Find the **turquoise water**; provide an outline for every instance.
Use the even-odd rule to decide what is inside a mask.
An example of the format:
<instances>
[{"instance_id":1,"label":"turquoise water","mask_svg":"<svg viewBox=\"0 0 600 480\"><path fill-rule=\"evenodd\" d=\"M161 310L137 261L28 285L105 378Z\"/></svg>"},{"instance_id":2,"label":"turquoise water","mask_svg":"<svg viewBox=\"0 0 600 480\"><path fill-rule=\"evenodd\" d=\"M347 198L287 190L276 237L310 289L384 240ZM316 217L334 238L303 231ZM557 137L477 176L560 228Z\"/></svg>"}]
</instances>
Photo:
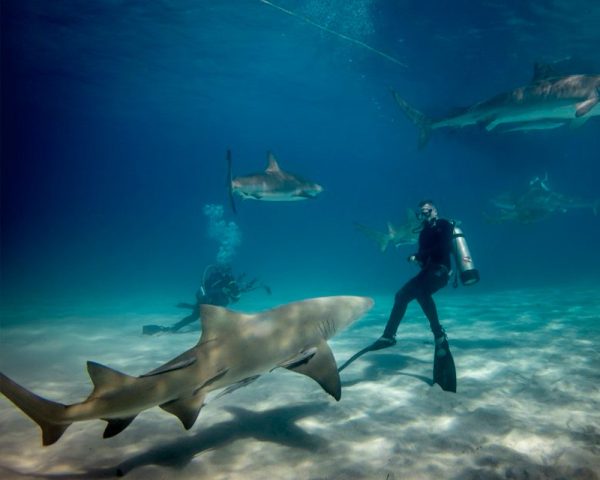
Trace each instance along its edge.
<instances>
[{"instance_id":1,"label":"turquoise water","mask_svg":"<svg viewBox=\"0 0 600 480\"><path fill-rule=\"evenodd\" d=\"M140 335L142 324L171 324L183 316L177 302L192 302L206 265L228 255L235 271L258 278L272 289L271 296L261 289L244 296L233 308L251 313L303 298L344 294L373 296L375 309L330 342L338 363L380 335L397 289L416 272L405 260L414 247L388 248L385 252L354 226L356 222L384 232L388 221L400 224L422 198L434 198L443 217L460 220L482 280L476 287L446 288L435 296L457 365L459 392L453 396L430 385L432 346L428 327L419 309L412 304L400 328L398 346L362 359L342 373L343 401L336 403L309 379L278 370L236 393L209 401L191 432L182 431L177 420L156 408L145 412L120 436L102 441L103 421L74 424L57 444L42 449L37 426L1 397L0 469L4 478L103 478L121 470L134 478L453 478L598 478L598 316L600 218L588 207L556 211L535 223L490 223L484 214L495 212L490 200L506 191L523 192L532 178L547 175L552 190L590 204L598 199L598 118L580 127L512 133L488 132L479 127L434 132L426 149L417 150L417 131L395 104L389 88L433 118L531 82L534 62L559 65L563 73L599 74L600 8L593 1L456 2L450 10L445 2L342 0L99 2L3 1L2 6L2 109L0 370L37 393L65 404L82 400L91 391L84 361L92 359L133 375L146 372L196 343L198 331L152 337ZM237 199L238 215L230 211L226 185L226 149L232 150L234 176L261 171L271 149L284 169L320 183L325 190L314 200L285 203ZM224 228L214 230L204 206L222 204Z\"/></svg>"}]
</instances>

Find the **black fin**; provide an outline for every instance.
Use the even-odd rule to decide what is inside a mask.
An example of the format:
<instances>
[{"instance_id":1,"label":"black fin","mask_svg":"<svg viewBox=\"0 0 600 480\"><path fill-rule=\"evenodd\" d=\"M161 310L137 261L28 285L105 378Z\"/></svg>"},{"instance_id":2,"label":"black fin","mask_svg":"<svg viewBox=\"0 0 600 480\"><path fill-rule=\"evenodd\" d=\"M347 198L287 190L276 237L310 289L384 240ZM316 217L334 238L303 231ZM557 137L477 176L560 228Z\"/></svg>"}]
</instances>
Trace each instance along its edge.
<instances>
[{"instance_id":1,"label":"black fin","mask_svg":"<svg viewBox=\"0 0 600 480\"><path fill-rule=\"evenodd\" d=\"M455 365L452 355L449 349L447 349L446 354L440 357L435 354L434 358L433 381L439 385L444 391L457 392L457 385Z\"/></svg>"},{"instance_id":2,"label":"black fin","mask_svg":"<svg viewBox=\"0 0 600 480\"><path fill-rule=\"evenodd\" d=\"M129 418L109 419L105 419L108 423L105 429L103 434L103 438L110 438L115 436L120 433L132 423L136 417L135 415Z\"/></svg>"}]
</instances>

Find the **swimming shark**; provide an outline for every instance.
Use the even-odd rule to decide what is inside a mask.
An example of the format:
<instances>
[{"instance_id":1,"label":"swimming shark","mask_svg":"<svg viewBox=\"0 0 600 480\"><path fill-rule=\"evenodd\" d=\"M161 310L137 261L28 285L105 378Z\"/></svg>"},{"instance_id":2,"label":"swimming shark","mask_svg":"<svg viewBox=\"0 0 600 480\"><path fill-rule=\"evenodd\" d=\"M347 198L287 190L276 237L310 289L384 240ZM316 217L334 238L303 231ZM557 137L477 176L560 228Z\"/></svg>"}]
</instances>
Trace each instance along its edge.
<instances>
[{"instance_id":1,"label":"swimming shark","mask_svg":"<svg viewBox=\"0 0 600 480\"><path fill-rule=\"evenodd\" d=\"M486 131L498 130L503 132L553 129L567 125L577 127L593 117L600 116L600 75L556 75L550 66L536 63L532 82L508 92L502 93L461 110L455 114L437 119L432 119L410 105L392 89L392 93L401 110L419 129L418 145L420 149L425 147L433 130L445 128L455 129L476 125L484 127Z\"/></svg>"},{"instance_id":2,"label":"swimming shark","mask_svg":"<svg viewBox=\"0 0 600 480\"><path fill-rule=\"evenodd\" d=\"M87 369L94 387L88 398L80 403L67 405L41 398L0 372L0 392L37 423L41 427L43 446L55 443L73 422L96 419L108 421L103 437L108 438L122 432L141 411L157 406L178 417L185 428L190 429L195 423L207 393L220 388L245 385L262 374L279 367L300 373L316 380L323 389L337 400L341 399L341 385L336 363L327 340L365 314L375 304L371 298L356 296L333 296L308 299L287 304L255 314L247 314L216 306L202 305L200 315L203 332L197 345L159 367L140 376L131 376L95 362L87 362Z\"/></svg>"},{"instance_id":3,"label":"swimming shark","mask_svg":"<svg viewBox=\"0 0 600 480\"><path fill-rule=\"evenodd\" d=\"M268 164L264 172L232 178L232 166L231 153L229 149L227 153L229 188L229 195L233 211L236 212L234 200L234 193L245 199L250 199L266 201L296 201L314 198L323 191L323 187L316 183L308 181L297 175L282 170L272 152L267 152Z\"/></svg>"},{"instance_id":4,"label":"swimming shark","mask_svg":"<svg viewBox=\"0 0 600 480\"><path fill-rule=\"evenodd\" d=\"M387 232L381 232L366 226L359 223L355 223L355 227L378 244L381 252L385 252L389 244L399 247L405 245L412 245L417 243L422 224L418 219L414 211L410 208L406 210L406 222L400 225L395 225L391 222L387 221Z\"/></svg>"},{"instance_id":5,"label":"swimming shark","mask_svg":"<svg viewBox=\"0 0 600 480\"><path fill-rule=\"evenodd\" d=\"M591 209L594 215L597 215L600 204L600 200L588 201L556 192L550 189L547 174L543 177L536 177L530 182L527 190L520 194L512 192L504 192L489 200L499 210L493 215L483 213L487 220L493 223L502 223L508 221L515 221L526 224L541 220L556 212L564 213L573 209Z\"/></svg>"}]
</instances>

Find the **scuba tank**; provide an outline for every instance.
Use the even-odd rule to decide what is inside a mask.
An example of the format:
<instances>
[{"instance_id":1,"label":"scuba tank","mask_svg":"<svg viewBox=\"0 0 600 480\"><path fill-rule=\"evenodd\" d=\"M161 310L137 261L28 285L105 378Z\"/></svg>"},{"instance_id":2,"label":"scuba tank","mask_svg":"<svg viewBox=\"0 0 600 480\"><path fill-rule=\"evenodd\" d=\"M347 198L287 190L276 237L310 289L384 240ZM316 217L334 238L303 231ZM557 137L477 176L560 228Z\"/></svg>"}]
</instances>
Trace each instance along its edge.
<instances>
[{"instance_id":1,"label":"scuba tank","mask_svg":"<svg viewBox=\"0 0 600 480\"><path fill-rule=\"evenodd\" d=\"M462 229L454 225L453 233L452 237L453 251L461 282L465 286L476 284L480 279L479 272L475 267Z\"/></svg>"}]
</instances>

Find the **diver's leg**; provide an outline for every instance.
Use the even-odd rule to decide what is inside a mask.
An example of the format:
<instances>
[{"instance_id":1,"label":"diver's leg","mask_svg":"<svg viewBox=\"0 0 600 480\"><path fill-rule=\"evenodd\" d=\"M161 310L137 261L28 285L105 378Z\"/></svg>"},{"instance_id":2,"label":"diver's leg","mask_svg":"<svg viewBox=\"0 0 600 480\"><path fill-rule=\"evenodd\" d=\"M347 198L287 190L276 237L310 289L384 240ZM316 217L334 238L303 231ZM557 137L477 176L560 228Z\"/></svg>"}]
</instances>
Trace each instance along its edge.
<instances>
[{"instance_id":1,"label":"diver's leg","mask_svg":"<svg viewBox=\"0 0 600 480\"><path fill-rule=\"evenodd\" d=\"M393 340L395 336L400 323L404 316L408 305L417 295L420 290L421 276L419 274L407 282L395 295L395 301L383 334L382 338Z\"/></svg>"},{"instance_id":2,"label":"diver's leg","mask_svg":"<svg viewBox=\"0 0 600 480\"><path fill-rule=\"evenodd\" d=\"M454 361L450 350L446 334L440 323L435 303L431 295L447 284L447 276L438 274L441 272L432 271L428 274L424 284L426 288L417 296L417 300L429 321L432 332L434 336L434 355L433 382L438 384L443 390L448 391L456 392L456 373Z\"/></svg>"},{"instance_id":3,"label":"diver's leg","mask_svg":"<svg viewBox=\"0 0 600 480\"><path fill-rule=\"evenodd\" d=\"M170 332L176 332L184 327L189 324L198 320L200 311L198 307L194 307L194 311L186 317L184 317L171 327L165 329Z\"/></svg>"},{"instance_id":4,"label":"diver's leg","mask_svg":"<svg viewBox=\"0 0 600 480\"><path fill-rule=\"evenodd\" d=\"M436 306L432 296L433 295L425 294L417 297L417 300L429 322L431 330L435 338L443 334L443 329L439 321L439 319Z\"/></svg>"},{"instance_id":5,"label":"diver's leg","mask_svg":"<svg viewBox=\"0 0 600 480\"><path fill-rule=\"evenodd\" d=\"M432 268L423 272L423 276L420 285L421 287L417 293L416 298L422 310L429 321L431 330L435 338L443 335L444 331L439 321L436 305L433 299L433 294L445 286L448 282L449 277L446 270L437 268Z\"/></svg>"}]
</instances>

